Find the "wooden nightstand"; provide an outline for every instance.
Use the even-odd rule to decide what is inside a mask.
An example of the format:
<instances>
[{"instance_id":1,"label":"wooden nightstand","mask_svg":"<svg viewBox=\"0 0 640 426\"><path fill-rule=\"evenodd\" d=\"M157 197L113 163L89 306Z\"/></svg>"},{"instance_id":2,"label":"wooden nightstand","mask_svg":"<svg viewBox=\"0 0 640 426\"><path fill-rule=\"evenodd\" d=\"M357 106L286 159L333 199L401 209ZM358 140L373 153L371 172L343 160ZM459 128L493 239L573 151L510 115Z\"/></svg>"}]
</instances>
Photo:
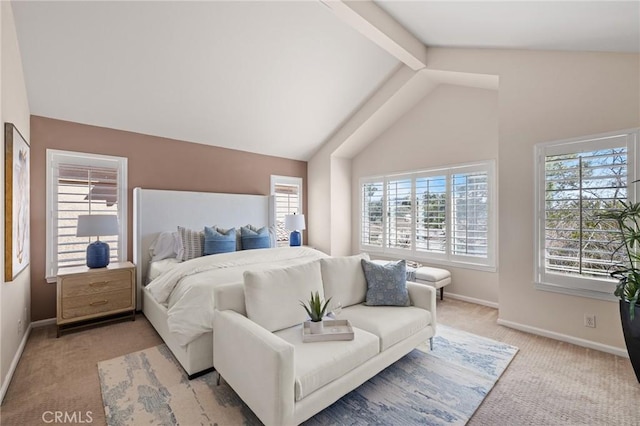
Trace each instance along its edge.
<instances>
[{"instance_id":1,"label":"wooden nightstand","mask_svg":"<svg viewBox=\"0 0 640 426\"><path fill-rule=\"evenodd\" d=\"M117 314L130 313L131 319L135 320L136 296L135 273L135 266L130 262L117 262L109 265L105 268L99 268L91 269L85 266L78 267L60 268L57 277L57 336L59 337L64 326L88 320L101 319Z\"/></svg>"}]
</instances>

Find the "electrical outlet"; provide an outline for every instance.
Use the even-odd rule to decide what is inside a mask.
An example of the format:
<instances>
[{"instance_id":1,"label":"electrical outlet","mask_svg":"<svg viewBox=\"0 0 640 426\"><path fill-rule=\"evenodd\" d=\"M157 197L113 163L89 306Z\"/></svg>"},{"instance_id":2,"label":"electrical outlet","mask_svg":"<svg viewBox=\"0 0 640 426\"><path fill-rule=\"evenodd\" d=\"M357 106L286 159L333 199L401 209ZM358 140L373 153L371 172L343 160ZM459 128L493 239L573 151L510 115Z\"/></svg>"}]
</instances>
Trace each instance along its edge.
<instances>
[{"instance_id":1,"label":"electrical outlet","mask_svg":"<svg viewBox=\"0 0 640 426\"><path fill-rule=\"evenodd\" d=\"M594 314L584 314L584 326L587 327L592 328L596 328L596 318Z\"/></svg>"}]
</instances>

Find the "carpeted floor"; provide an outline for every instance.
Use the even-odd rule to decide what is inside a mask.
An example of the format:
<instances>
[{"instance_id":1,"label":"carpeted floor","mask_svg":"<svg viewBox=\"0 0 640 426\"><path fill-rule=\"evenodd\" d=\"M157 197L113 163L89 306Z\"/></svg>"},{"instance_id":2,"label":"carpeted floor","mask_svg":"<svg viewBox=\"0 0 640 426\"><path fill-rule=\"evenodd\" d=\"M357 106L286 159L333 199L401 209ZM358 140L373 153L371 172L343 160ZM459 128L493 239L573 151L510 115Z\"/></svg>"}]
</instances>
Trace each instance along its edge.
<instances>
[{"instance_id":1,"label":"carpeted floor","mask_svg":"<svg viewBox=\"0 0 640 426\"><path fill-rule=\"evenodd\" d=\"M305 425L337 425L364 426L372 424L407 425L465 425L472 415L516 354L517 348L510 345L449 327L440 324L434 343L434 349L430 351L426 342L312 418ZM217 387L215 383L217 376L214 372L190 381L165 344L98 363L98 367L107 421L111 425L148 424L226 424L259 425L260 421L224 381Z\"/></svg>"},{"instance_id":2,"label":"carpeted floor","mask_svg":"<svg viewBox=\"0 0 640 426\"><path fill-rule=\"evenodd\" d=\"M532 335L497 325L497 310L446 298L438 303L438 322L519 347L518 354L471 419L468 425L639 425L640 385L636 380L628 359ZM54 325L33 330L0 410L0 424L4 426L45 424L42 417L46 411L91 412L94 426L105 424L97 367L98 362L158 345L162 342L151 326L141 314L135 322L127 321L69 333L57 340Z\"/></svg>"}]
</instances>

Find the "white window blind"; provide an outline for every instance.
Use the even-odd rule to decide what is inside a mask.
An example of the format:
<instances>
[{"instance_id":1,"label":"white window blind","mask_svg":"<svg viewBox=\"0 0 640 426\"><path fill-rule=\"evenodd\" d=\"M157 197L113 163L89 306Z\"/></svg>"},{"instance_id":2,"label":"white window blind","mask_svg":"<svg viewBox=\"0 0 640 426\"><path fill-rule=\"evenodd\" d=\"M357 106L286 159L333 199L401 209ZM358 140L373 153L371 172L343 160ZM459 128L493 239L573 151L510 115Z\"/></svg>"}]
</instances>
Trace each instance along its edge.
<instances>
[{"instance_id":1,"label":"white window blind","mask_svg":"<svg viewBox=\"0 0 640 426\"><path fill-rule=\"evenodd\" d=\"M452 175L452 223L451 238L452 244L451 251L453 255L460 255L481 257L488 257L488 235L489 231L488 224L489 219L488 204L488 172L457 173Z\"/></svg>"},{"instance_id":2,"label":"white window blind","mask_svg":"<svg viewBox=\"0 0 640 426\"><path fill-rule=\"evenodd\" d=\"M416 234L416 250L420 251L436 253L445 253L447 229L446 211L447 199L447 181L446 176L434 176L426 177L416 178L416 197L417 211Z\"/></svg>"},{"instance_id":3,"label":"white window blind","mask_svg":"<svg viewBox=\"0 0 640 426\"><path fill-rule=\"evenodd\" d=\"M49 214L47 226L48 267L47 272L48 277L55 276L59 267L86 265L86 247L96 237L76 237L77 219L79 215L94 214L112 214L117 216L120 228L119 236L102 236L101 240L109 244L110 250L110 258L112 262L126 260L126 159L60 151L48 150L47 155L48 170L47 201Z\"/></svg>"},{"instance_id":4,"label":"white window blind","mask_svg":"<svg viewBox=\"0 0 640 426\"><path fill-rule=\"evenodd\" d=\"M290 230L285 229L285 216L289 214L302 214L302 178L278 176L272 176L271 180L272 190L271 192L274 197L275 209L276 237L278 247L287 246L289 245Z\"/></svg>"},{"instance_id":5,"label":"white window blind","mask_svg":"<svg viewBox=\"0 0 640 426\"><path fill-rule=\"evenodd\" d=\"M610 296L615 281L609 277L608 271L612 265L622 260L621 253L615 251L619 238L616 224L612 221L600 220L597 215L609 209L620 207L620 202L634 199L634 192L630 192L631 184L635 177L637 132L593 136L567 141L537 145L538 215L537 219L538 247L539 256L536 264L537 288L580 294L599 298L598 293Z\"/></svg>"},{"instance_id":6,"label":"white window blind","mask_svg":"<svg viewBox=\"0 0 640 426\"><path fill-rule=\"evenodd\" d=\"M443 264L460 263L472 268L493 270L495 266L495 194L494 163L490 161L476 164L453 166L431 170L412 172L401 175L361 179L360 245L362 250L400 255L406 258Z\"/></svg>"},{"instance_id":7,"label":"white window blind","mask_svg":"<svg viewBox=\"0 0 640 426\"><path fill-rule=\"evenodd\" d=\"M363 184L361 188L361 198L362 202L361 209L361 243L365 246L382 247L383 243L383 185L383 181L371 181Z\"/></svg>"},{"instance_id":8,"label":"white window blind","mask_svg":"<svg viewBox=\"0 0 640 426\"><path fill-rule=\"evenodd\" d=\"M56 233L57 241L58 267L83 265L86 261L86 246L96 238L76 237L77 219L79 215L94 214L112 214L117 215L117 192L118 168L94 168L61 163L58 168ZM117 236L102 237L102 241L109 244L111 262L118 259L119 242Z\"/></svg>"},{"instance_id":9,"label":"white window blind","mask_svg":"<svg viewBox=\"0 0 640 426\"><path fill-rule=\"evenodd\" d=\"M413 221L413 212L412 179L401 179L399 180L389 180L387 183L387 217L388 217L386 230L387 236L387 247L391 248L410 249L412 245Z\"/></svg>"}]
</instances>

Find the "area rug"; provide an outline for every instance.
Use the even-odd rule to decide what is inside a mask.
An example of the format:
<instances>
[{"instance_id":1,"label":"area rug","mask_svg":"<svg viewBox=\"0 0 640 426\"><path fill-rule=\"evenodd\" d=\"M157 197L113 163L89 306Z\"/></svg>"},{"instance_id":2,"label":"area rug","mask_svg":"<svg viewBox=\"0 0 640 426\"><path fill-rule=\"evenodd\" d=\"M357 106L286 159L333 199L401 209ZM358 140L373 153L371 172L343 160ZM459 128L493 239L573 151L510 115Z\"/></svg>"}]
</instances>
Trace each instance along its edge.
<instances>
[{"instance_id":1,"label":"area rug","mask_svg":"<svg viewBox=\"0 0 640 426\"><path fill-rule=\"evenodd\" d=\"M438 324L433 351L429 351L428 345L421 346L306 422L305 425L367 425L374 424L397 425L463 425L468 421L514 357L518 349L509 345ZM167 347L160 345L151 348L99 363L98 367L106 418L109 425L261 425L260 421L225 382L216 387L217 374L213 372L190 381Z\"/></svg>"}]
</instances>

